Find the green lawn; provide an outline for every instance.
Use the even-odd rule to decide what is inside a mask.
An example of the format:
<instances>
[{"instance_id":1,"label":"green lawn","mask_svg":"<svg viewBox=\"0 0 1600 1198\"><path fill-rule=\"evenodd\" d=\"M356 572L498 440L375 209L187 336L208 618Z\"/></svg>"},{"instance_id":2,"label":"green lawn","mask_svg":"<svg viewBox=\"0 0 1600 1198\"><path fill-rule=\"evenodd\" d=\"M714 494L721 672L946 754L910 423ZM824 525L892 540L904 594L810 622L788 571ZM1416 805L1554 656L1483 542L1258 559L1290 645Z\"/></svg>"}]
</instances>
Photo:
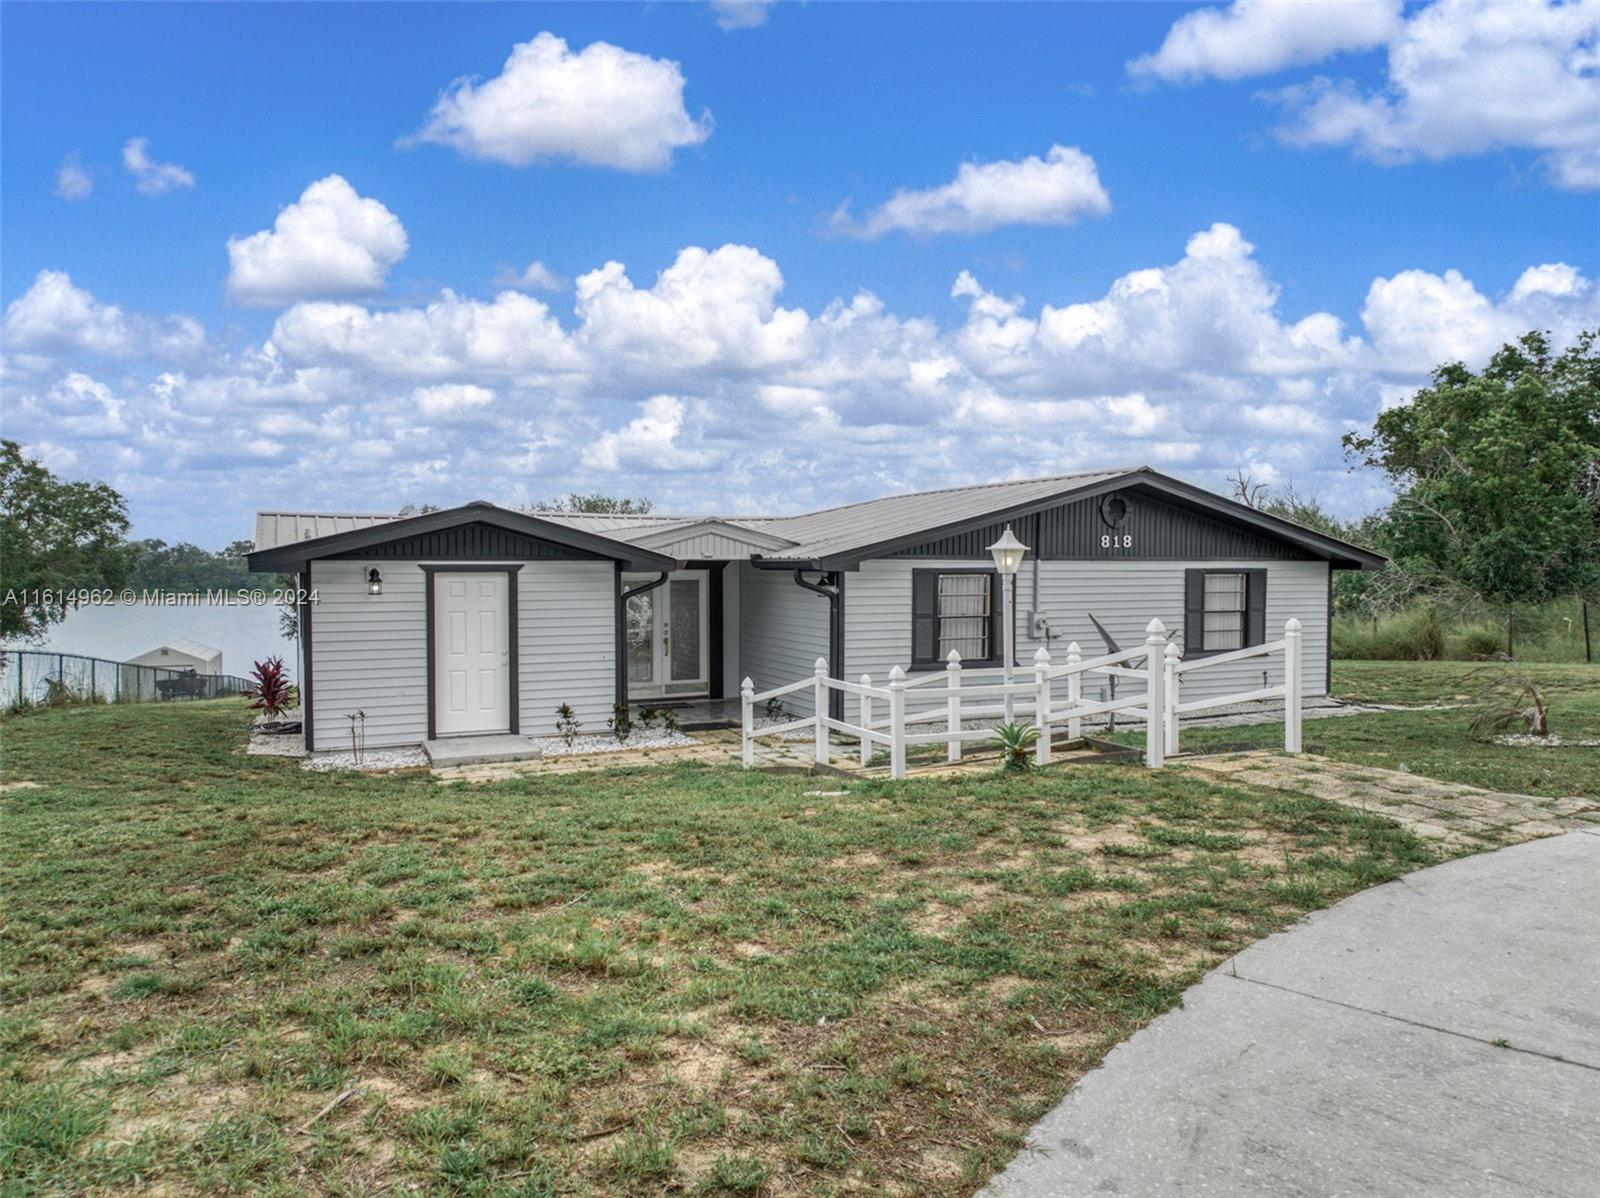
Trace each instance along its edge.
<instances>
[{"instance_id":1,"label":"green lawn","mask_svg":"<svg viewBox=\"0 0 1600 1198\"><path fill-rule=\"evenodd\" d=\"M1389 713L1304 721L1303 738L1309 748L1333 758L1500 790L1557 797L1600 795L1600 747L1507 747L1474 739L1467 730L1473 714L1470 708ZM1333 691L1337 696L1365 702L1406 704L1465 703L1472 698L1475 683L1466 676L1483 666L1458 662L1334 661ZM1552 731L1566 740L1600 739L1600 665L1525 665L1547 697ZM1187 751L1241 742L1282 747L1282 723L1260 726L1185 730L1181 743Z\"/></svg>"},{"instance_id":2,"label":"green lawn","mask_svg":"<svg viewBox=\"0 0 1600 1198\"><path fill-rule=\"evenodd\" d=\"M41 784L5 789L0 1027L0 1183L5 1193L354 1195L967 1194L1016 1150L1022 1135L1111 1045L1166 1008L1212 964L1312 909L1430 861L1429 852L1393 824L1311 799L1117 766L842 788L834 780L689 766L443 787L425 776L307 775L289 761L239 756L246 713L223 703L55 710L5 721L2 781ZM361 1092L307 1129L304 1123L348 1087Z\"/></svg>"}]
</instances>

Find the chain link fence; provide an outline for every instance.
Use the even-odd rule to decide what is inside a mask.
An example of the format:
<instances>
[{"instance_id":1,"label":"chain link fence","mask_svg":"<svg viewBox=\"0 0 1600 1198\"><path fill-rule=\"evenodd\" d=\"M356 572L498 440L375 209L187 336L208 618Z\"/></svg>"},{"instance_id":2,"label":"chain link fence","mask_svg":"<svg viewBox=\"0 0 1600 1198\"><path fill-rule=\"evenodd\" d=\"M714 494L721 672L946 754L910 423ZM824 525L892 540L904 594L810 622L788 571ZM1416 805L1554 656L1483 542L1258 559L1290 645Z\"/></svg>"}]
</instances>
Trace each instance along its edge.
<instances>
[{"instance_id":1,"label":"chain link fence","mask_svg":"<svg viewBox=\"0 0 1600 1198\"><path fill-rule=\"evenodd\" d=\"M254 685L250 680L235 675L205 675L192 671L129 664L89 656L32 650L0 650L0 710L74 702L122 703L224 698L241 694Z\"/></svg>"}]
</instances>

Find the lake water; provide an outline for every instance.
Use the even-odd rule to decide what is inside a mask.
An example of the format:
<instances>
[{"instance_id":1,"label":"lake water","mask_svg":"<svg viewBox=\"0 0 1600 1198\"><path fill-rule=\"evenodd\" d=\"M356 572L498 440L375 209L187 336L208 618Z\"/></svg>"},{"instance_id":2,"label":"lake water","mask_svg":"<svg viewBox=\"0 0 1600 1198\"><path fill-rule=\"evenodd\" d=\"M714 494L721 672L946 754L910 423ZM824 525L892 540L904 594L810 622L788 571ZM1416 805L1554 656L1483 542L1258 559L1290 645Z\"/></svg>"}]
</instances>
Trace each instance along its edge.
<instances>
[{"instance_id":1,"label":"lake water","mask_svg":"<svg viewBox=\"0 0 1600 1198\"><path fill-rule=\"evenodd\" d=\"M38 649L124 661L181 637L222 650L222 673L248 677L254 662L269 656L281 656L291 677L296 673L296 642L283 638L279 625L279 608L274 605L244 606L212 605L182 606L119 604L109 606L83 607L69 612L63 622L51 626L42 644L14 643L7 648Z\"/></svg>"}]
</instances>

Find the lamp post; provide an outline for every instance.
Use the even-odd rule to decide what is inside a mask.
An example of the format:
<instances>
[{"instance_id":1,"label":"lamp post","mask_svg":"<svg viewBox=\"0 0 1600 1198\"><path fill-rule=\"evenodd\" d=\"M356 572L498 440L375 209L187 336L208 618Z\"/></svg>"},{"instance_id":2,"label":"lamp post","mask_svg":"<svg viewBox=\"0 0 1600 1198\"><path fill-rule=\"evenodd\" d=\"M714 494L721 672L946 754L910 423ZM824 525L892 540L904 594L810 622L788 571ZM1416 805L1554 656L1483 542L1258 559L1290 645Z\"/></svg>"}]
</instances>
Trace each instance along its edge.
<instances>
[{"instance_id":1,"label":"lamp post","mask_svg":"<svg viewBox=\"0 0 1600 1198\"><path fill-rule=\"evenodd\" d=\"M1012 610L1012 593L1014 582L1028 548L1017 538L1008 524L999 540L988 547L1002 581L1003 661L1003 678L1008 689L1004 699L1004 717L1007 724L1014 721L1014 701L1009 689L1011 683L1014 654L1014 632Z\"/></svg>"}]
</instances>

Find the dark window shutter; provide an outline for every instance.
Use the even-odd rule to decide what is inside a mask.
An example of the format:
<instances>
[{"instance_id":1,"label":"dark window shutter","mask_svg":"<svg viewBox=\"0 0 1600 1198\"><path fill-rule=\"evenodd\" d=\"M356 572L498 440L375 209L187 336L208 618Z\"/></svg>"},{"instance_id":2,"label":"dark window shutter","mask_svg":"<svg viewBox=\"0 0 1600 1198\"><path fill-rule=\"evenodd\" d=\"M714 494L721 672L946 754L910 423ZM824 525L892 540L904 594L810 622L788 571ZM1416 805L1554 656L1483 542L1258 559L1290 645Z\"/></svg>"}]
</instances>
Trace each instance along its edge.
<instances>
[{"instance_id":1,"label":"dark window shutter","mask_svg":"<svg viewBox=\"0 0 1600 1198\"><path fill-rule=\"evenodd\" d=\"M912 576L912 658L914 663L927 664L935 661L937 654L936 624L938 585L938 572L933 570L913 570Z\"/></svg>"},{"instance_id":2,"label":"dark window shutter","mask_svg":"<svg viewBox=\"0 0 1600 1198\"><path fill-rule=\"evenodd\" d=\"M1004 587L1008 584L1004 577L995 572L991 576L991 626L989 642L989 660L1004 664L1005 634L1003 619L1004 609Z\"/></svg>"},{"instance_id":3,"label":"dark window shutter","mask_svg":"<svg viewBox=\"0 0 1600 1198\"><path fill-rule=\"evenodd\" d=\"M1247 576L1246 591L1246 647L1265 644L1266 581L1267 571L1263 569L1253 569L1245 572Z\"/></svg>"},{"instance_id":4,"label":"dark window shutter","mask_svg":"<svg viewBox=\"0 0 1600 1198\"><path fill-rule=\"evenodd\" d=\"M1189 569L1185 571L1184 630L1184 652L1186 656L1203 651L1204 607L1204 581L1205 571L1198 569Z\"/></svg>"}]
</instances>

